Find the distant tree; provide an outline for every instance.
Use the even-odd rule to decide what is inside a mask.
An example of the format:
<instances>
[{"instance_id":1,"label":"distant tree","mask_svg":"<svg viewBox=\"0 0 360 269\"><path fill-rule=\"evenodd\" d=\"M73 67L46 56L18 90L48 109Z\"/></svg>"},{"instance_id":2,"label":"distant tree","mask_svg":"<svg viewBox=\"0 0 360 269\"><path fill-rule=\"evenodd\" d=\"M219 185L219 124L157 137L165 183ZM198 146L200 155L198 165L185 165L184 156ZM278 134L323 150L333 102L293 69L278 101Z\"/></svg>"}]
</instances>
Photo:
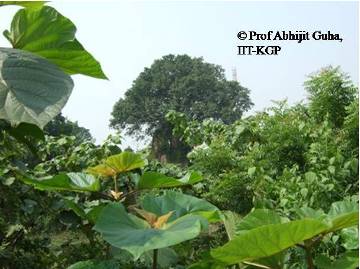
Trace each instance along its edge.
<instances>
[{"instance_id":1,"label":"distant tree","mask_svg":"<svg viewBox=\"0 0 360 269\"><path fill-rule=\"evenodd\" d=\"M354 153L358 156L359 140L359 101L357 97L348 107L346 107L347 112L347 116L345 117L343 129L344 129L346 137L346 141L349 145L349 149L351 150L352 149Z\"/></svg>"},{"instance_id":2,"label":"distant tree","mask_svg":"<svg viewBox=\"0 0 360 269\"><path fill-rule=\"evenodd\" d=\"M59 136L61 135L74 136L76 137L78 142L93 140L93 138L89 130L83 127L79 126L77 122L70 121L70 120L66 118L60 113L59 115L58 115L44 127L44 132L49 135L52 136Z\"/></svg>"},{"instance_id":3,"label":"distant tree","mask_svg":"<svg viewBox=\"0 0 360 269\"><path fill-rule=\"evenodd\" d=\"M206 118L211 118L221 120L225 123L231 123L240 118L252 105L249 95L249 90L243 87L237 81L227 81L222 66L207 63L201 58L192 58L187 55L167 55L155 61L150 68L145 68L134 82L131 88L125 93L125 97L120 99L115 105L112 113L111 126L117 129L126 129L128 134L137 136L146 135L152 136L152 150L156 158L175 162L182 161L188 150L177 138L173 136L170 124L166 121L165 116L170 110L184 113L189 118L195 120L202 120Z\"/></svg>"},{"instance_id":4,"label":"distant tree","mask_svg":"<svg viewBox=\"0 0 360 269\"><path fill-rule=\"evenodd\" d=\"M330 66L320 70L320 71L314 74L310 75L309 80L305 82L305 87L309 95L308 97L310 102L309 107L311 114L319 121L323 121L326 117L337 127L341 127L347 114L347 108L355 99L357 90L347 74L344 74L339 67L334 68Z\"/></svg>"}]
</instances>

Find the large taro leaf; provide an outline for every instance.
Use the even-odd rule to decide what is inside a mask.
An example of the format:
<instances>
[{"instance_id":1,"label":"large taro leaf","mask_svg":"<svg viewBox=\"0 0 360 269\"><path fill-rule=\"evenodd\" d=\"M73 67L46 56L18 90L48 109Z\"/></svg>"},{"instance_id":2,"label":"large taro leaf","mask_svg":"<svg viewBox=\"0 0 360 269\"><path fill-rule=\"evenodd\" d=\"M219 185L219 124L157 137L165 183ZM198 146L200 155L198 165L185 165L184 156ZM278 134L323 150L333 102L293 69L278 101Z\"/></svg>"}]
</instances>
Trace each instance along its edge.
<instances>
[{"instance_id":1,"label":"large taro leaf","mask_svg":"<svg viewBox=\"0 0 360 269\"><path fill-rule=\"evenodd\" d=\"M42 128L45 125L54 117L59 113L66 103L73 89L73 83L72 79L55 65L45 59L34 54L19 50L6 48L0 48L0 119L4 119L8 121L13 125L25 122L37 125Z\"/></svg>"},{"instance_id":2,"label":"large taro leaf","mask_svg":"<svg viewBox=\"0 0 360 269\"><path fill-rule=\"evenodd\" d=\"M141 154L138 154L131 152L126 151L119 154L113 155L104 160L103 163L98 165L94 167L89 167L88 172L90 173L103 176L114 176L120 173L127 172L136 169L144 167L146 165L146 161Z\"/></svg>"},{"instance_id":3,"label":"large taro leaf","mask_svg":"<svg viewBox=\"0 0 360 269\"><path fill-rule=\"evenodd\" d=\"M183 178L178 179L171 177L166 176L162 174L155 172L145 172L141 177L138 184L138 188L141 189L167 188L178 187L189 185L192 185L201 181L202 177L199 173L195 172L191 172L187 173Z\"/></svg>"},{"instance_id":4,"label":"large taro leaf","mask_svg":"<svg viewBox=\"0 0 360 269\"><path fill-rule=\"evenodd\" d=\"M312 219L304 219L300 220L277 224L271 224L262 226L248 231L237 236L232 240L223 246L211 251L211 254L214 259L229 265L247 261L258 260L262 258L271 256L288 248L320 234L328 229L328 225L318 220Z\"/></svg>"},{"instance_id":5,"label":"large taro leaf","mask_svg":"<svg viewBox=\"0 0 360 269\"><path fill-rule=\"evenodd\" d=\"M100 187L100 183L98 179L91 175L82 173L66 173L60 174L53 177L48 177L40 179L35 179L25 175L19 173L18 178L25 183L33 186L37 189L41 190L54 191L71 191L82 192L87 191L91 192L95 191L99 191Z\"/></svg>"},{"instance_id":6,"label":"large taro leaf","mask_svg":"<svg viewBox=\"0 0 360 269\"><path fill-rule=\"evenodd\" d=\"M265 209L255 209L238 222L236 226L236 234L240 234L249 230L254 229L258 227L270 224L278 224L283 223L287 221L287 219L281 217L275 212L271 210Z\"/></svg>"},{"instance_id":7,"label":"large taro leaf","mask_svg":"<svg viewBox=\"0 0 360 269\"><path fill-rule=\"evenodd\" d=\"M189 214L195 215L199 215L211 222L222 221L221 214L218 208L206 201L189 195L186 195L180 192L172 191L166 191L163 195L155 197L152 193L145 196L141 203L142 208L147 211L152 213L158 216L162 216L171 211L174 213L170 216L169 221L171 221L182 216Z\"/></svg>"},{"instance_id":8,"label":"large taro leaf","mask_svg":"<svg viewBox=\"0 0 360 269\"><path fill-rule=\"evenodd\" d=\"M303 208L297 211L299 216L304 218L300 220L288 222L286 219L282 219L273 212L265 210L255 210L243 219L236 225L237 235L232 240L222 247L215 249L211 252L215 264L219 262L225 263L229 265L242 262L254 262L257 264L268 265L272 268L281 268L281 252L286 249L311 238L328 233L357 225L358 221L358 207L357 203L349 201L335 202L327 215L319 210L314 210L310 208ZM348 264L348 258L345 257L344 263Z\"/></svg>"},{"instance_id":9,"label":"large taro leaf","mask_svg":"<svg viewBox=\"0 0 360 269\"><path fill-rule=\"evenodd\" d=\"M328 215L328 221L332 222L331 223L331 228L328 232L334 231L353 226L358 225L359 219L359 210L358 205L356 202L350 201L340 201L332 204L330 209L327 215Z\"/></svg>"},{"instance_id":10,"label":"large taro leaf","mask_svg":"<svg viewBox=\"0 0 360 269\"><path fill-rule=\"evenodd\" d=\"M186 215L164 225L158 229L151 228L147 222L131 214L128 214L121 203L111 203L103 209L94 227L95 230L101 233L104 239L113 246L129 251L137 260L143 253L150 250L163 248L178 244L184 241L189 240L198 236L206 223L204 219L198 216Z\"/></svg>"},{"instance_id":11,"label":"large taro leaf","mask_svg":"<svg viewBox=\"0 0 360 269\"><path fill-rule=\"evenodd\" d=\"M68 74L82 74L96 78L107 79L99 63L90 53L86 51L79 41L75 38L76 28L74 24L67 18L62 15L54 8L47 6L43 6L39 8L27 8L19 10L15 15L12 21L10 31L4 31L4 35L10 42L14 48L25 50L41 56L47 59L58 66Z\"/></svg>"},{"instance_id":12,"label":"large taro leaf","mask_svg":"<svg viewBox=\"0 0 360 269\"><path fill-rule=\"evenodd\" d=\"M275 224L279 224L284 223L289 221L288 219L280 216L275 212L271 210L267 209L255 209L238 222L236 226L236 234L238 235L242 233L246 233L249 230L257 228L266 225ZM283 268L286 253L285 251L281 251L271 256L266 257L253 261L254 264L266 266L274 269Z\"/></svg>"}]
</instances>

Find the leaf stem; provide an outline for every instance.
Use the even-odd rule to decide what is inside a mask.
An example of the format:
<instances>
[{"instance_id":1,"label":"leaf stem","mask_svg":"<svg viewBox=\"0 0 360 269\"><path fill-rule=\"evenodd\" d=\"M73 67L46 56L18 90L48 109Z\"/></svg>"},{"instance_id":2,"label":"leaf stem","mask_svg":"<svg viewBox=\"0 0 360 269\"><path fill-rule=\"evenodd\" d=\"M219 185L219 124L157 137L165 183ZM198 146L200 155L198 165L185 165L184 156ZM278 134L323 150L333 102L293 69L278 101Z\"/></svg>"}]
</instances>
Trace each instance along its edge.
<instances>
[{"instance_id":1,"label":"leaf stem","mask_svg":"<svg viewBox=\"0 0 360 269\"><path fill-rule=\"evenodd\" d=\"M158 249L154 249L153 252L153 264L152 269L157 269L157 267L158 261L157 263L158 255Z\"/></svg>"},{"instance_id":2,"label":"leaf stem","mask_svg":"<svg viewBox=\"0 0 360 269\"><path fill-rule=\"evenodd\" d=\"M117 179L116 174L114 177L113 175L114 185L114 190L117 194L118 192Z\"/></svg>"},{"instance_id":3,"label":"leaf stem","mask_svg":"<svg viewBox=\"0 0 360 269\"><path fill-rule=\"evenodd\" d=\"M305 249L306 258L307 266L308 269L315 269L312 256L311 247L306 246Z\"/></svg>"}]
</instances>

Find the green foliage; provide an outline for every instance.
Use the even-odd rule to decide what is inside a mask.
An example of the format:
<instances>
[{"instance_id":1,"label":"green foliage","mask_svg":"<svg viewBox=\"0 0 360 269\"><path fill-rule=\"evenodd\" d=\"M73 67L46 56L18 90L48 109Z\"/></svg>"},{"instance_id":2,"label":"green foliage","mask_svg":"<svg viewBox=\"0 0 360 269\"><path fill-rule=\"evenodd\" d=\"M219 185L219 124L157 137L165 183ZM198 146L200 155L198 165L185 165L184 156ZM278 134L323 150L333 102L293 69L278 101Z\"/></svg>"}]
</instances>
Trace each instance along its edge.
<instances>
[{"instance_id":1,"label":"green foliage","mask_svg":"<svg viewBox=\"0 0 360 269\"><path fill-rule=\"evenodd\" d=\"M16 126L11 126L11 124L4 120L0 120L0 136L2 143L2 149L0 152L4 153L9 150L15 150L14 145L17 142L23 145L26 145L29 150L35 155L37 154L37 150L34 145L38 142L45 139L44 135L41 129L37 125L22 122Z\"/></svg>"},{"instance_id":2,"label":"green foliage","mask_svg":"<svg viewBox=\"0 0 360 269\"><path fill-rule=\"evenodd\" d=\"M283 101L274 107L230 125L226 125L217 121L207 120L202 122L190 121L185 125L181 115L173 113L169 119L173 123L178 122L177 135L192 146L196 145L188 155L192 164L191 168L202 172L204 177L203 186L197 193L223 209L230 209L240 213L246 213L254 206L259 207L276 208L291 212L298 207L305 206L328 209L333 201L356 193L358 172L357 165L357 154L343 140L344 132L336 128L328 121L318 123L308 115L305 105L299 105L289 108Z\"/></svg>"},{"instance_id":3,"label":"green foliage","mask_svg":"<svg viewBox=\"0 0 360 269\"><path fill-rule=\"evenodd\" d=\"M178 218L187 214L199 215L205 218L210 222L217 221L221 220L220 212L215 206L204 200L188 195L183 194L179 192L172 191L168 191L164 194L156 197L156 196L150 194L144 197L142 201L142 206L146 211L151 212L159 216L163 215L171 211L175 211L170 216L169 220L174 220Z\"/></svg>"},{"instance_id":4,"label":"green foliage","mask_svg":"<svg viewBox=\"0 0 360 269\"><path fill-rule=\"evenodd\" d=\"M262 225L238 236L222 247L212 251L211 254L215 259L229 265L245 261L250 261L255 260L273 255L283 250L314 237L327 229L327 225L317 220L308 219L299 220L280 224Z\"/></svg>"},{"instance_id":5,"label":"green foliage","mask_svg":"<svg viewBox=\"0 0 360 269\"><path fill-rule=\"evenodd\" d=\"M168 55L160 59L155 61L150 68L146 68L135 81L131 89L126 92L125 99L120 99L114 108L111 126L123 128L128 127L130 132L140 131L142 125L147 123L146 133L151 135L165 123L164 118L169 110L173 110L184 113L191 118L200 120L211 117L217 119L221 119L225 122L232 122L240 117L242 113L250 108L251 104L248 95L249 91L241 86L236 82L230 81L226 81L223 69L219 66L203 62L203 58L191 58L186 55Z\"/></svg>"},{"instance_id":6,"label":"green foliage","mask_svg":"<svg viewBox=\"0 0 360 269\"><path fill-rule=\"evenodd\" d=\"M150 158L158 158L162 163L152 160L149 166L144 153L120 152L120 136L111 136L100 146L94 144L89 131L59 115L73 89L73 82L67 74L82 74L98 78L106 78L98 62L83 47L75 37L76 28L70 20L42 2L0 1L0 6L13 4L22 6L13 19L10 30L3 33L15 48L0 48L0 267L5 269L60 268L183 268L203 256L203 260L189 267L218 269L227 267L288 269L299 268L327 268L352 269L358 267L358 197L358 110L357 89L345 74L338 69L329 67L311 77L304 85L309 94L309 104L288 107L284 101L265 111L241 120L242 113L251 107L249 91L234 81L226 81L222 67L203 62L202 58L167 55L140 74L126 94L114 107L112 127L126 128L129 134L147 134L153 136ZM192 148L188 156L192 164L188 167L164 163L170 160L185 163L184 156ZM181 188L186 194L176 191L163 191L159 188ZM213 203L221 208L237 211L221 213ZM112 182L93 176L112 177ZM189 194L208 198L212 203Z\"/></svg>"},{"instance_id":7,"label":"green foliage","mask_svg":"<svg viewBox=\"0 0 360 269\"><path fill-rule=\"evenodd\" d=\"M18 178L22 180L24 183L32 185L37 189L42 190L46 190L51 191L49 190L64 191L99 191L100 187L100 183L98 179L91 175L86 174L82 173L68 173L66 174L60 174L53 177L40 179L35 179L31 178L26 175L19 175Z\"/></svg>"},{"instance_id":8,"label":"green foliage","mask_svg":"<svg viewBox=\"0 0 360 269\"><path fill-rule=\"evenodd\" d=\"M353 269L358 267L359 263L358 252L353 251L351 252L346 252L343 256L338 259L334 261L333 261L329 258L326 256L319 256L316 260L316 266L320 269Z\"/></svg>"},{"instance_id":9,"label":"green foliage","mask_svg":"<svg viewBox=\"0 0 360 269\"><path fill-rule=\"evenodd\" d=\"M40 157L41 162L37 163L34 168L33 171L37 177L42 177L50 175L55 175L61 172L80 172L90 166L94 166L103 159L109 156L120 152L121 151L118 145L119 141L110 135L107 140L105 140L103 144L99 146L90 141L82 141L81 144L75 136L64 136L56 137L46 136L46 140L38 145L38 154Z\"/></svg>"},{"instance_id":10,"label":"green foliage","mask_svg":"<svg viewBox=\"0 0 360 269\"><path fill-rule=\"evenodd\" d=\"M19 10L15 15L11 24L10 30L4 31L4 35L9 41L12 44L13 48L25 50L41 56L60 67L63 71L69 74L83 74L97 78L106 79L106 77L102 70L100 65L91 54L86 51L81 44L75 37L76 29L75 25L67 18L62 15L54 8L47 6L43 6L38 8L27 8Z\"/></svg>"},{"instance_id":11,"label":"green foliage","mask_svg":"<svg viewBox=\"0 0 360 269\"><path fill-rule=\"evenodd\" d=\"M33 54L19 50L4 48L0 48L0 55L1 70L0 77L0 118L4 119L15 125L24 122L35 124L42 127L60 112L67 101L73 88L73 82L71 78L60 70L58 67L44 59Z\"/></svg>"},{"instance_id":12,"label":"green foliage","mask_svg":"<svg viewBox=\"0 0 360 269\"><path fill-rule=\"evenodd\" d=\"M61 113L60 113L44 127L44 131L47 135L52 136L59 137L60 135L69 136L75 136L78 142L90 141L94 140L89 130L83 127L79 126L77 122L73 122L61 115Z\"/></svg>"},{"instance_id":13,"label":"green foliage","mask_svg":"<svg viewBox=\"0 0 360 269\"><path fill-rule=\"evenodd\" d=\"M166 188L170 188L183 186L196 184L197 183L201 181L202 179L201 175L195 172L188 173L183 177L179 179L172 178L156 172L145 172L140 178L140 179L138 183L138 188L141 189L145 189Z\"/></svg>"},{"instance_id":14,"label":"green foliage","mask_svg":"<svg viewBox=\"0 0 360 269\"><path fill-rule=\"evenodd\" d=\"M78 262L74 264L67 268L68 269L117 269L119 268L119 264L117 261L113 260L104 261L88 260L89 261L84 261Z\"/></svg>"},{"instance_id":15,"label":"green foliage","mask_svg":"<svg viewBox=\"0 0 360 269\"><path fill-rule=\"evenodd\" d=\"M348 145L349 150L353 151L354 154L358 156L359 142L359 101L357 97L350 105L346 107L347 116L345 117L344 124L344 129L346 141L347 147Z\"/></svg>"},{"instance_id":16,"label":"green foliage","mask_svg":"<svg viewBox=\"0 0 360 269\"><path fill-rule=\"evenodd\" d=\"M150 68L145 68L135 81L130 89L126 92L125 97L119 100L115 105L112 114L111 127L126 129L129 134L145 134L153 137L152 148L156 158L161 159L161 155L166 155L169 161L181 161L188 150L180 141L172 136L171 127L165 119L165 115L171 110L181 112L191 119L201 120L207 118L220 119L226 123L230 123L241 117L243 113L249 109L252 104L249 97L249 90L241 86L236 82L226 80L223 69L219 66L204 62L202 58L192 58L186 55L166 55L152 64Z\"/></svg>"},{"instance_id":17,"label":"green foliage","mask_svg":"<svg viewBox=\"0 0 360 269\"><path fill-rule=\"evenodd\" d=\"M81 72L93 76L104 77L99 65L74 38L76 28L69 20L59 14L55 9L43 6L44 2L16 1L1 1L0 6L15 4L26 8L18 11L12 22L11 32L6 31L5 35L9 38L16 49L0 48L0 119L0 267L5 269L10 268L26 269L39 268L64 268L78 260L103 259L106 255L106 249L102 240L97 239L89 229L89 225L81 226L75 214L68 210L61 195L56 193L46 193L38 191L16 179L25 174L28 181L42 189L91 190L98 189L99 183L97 179L80 176L71 172L80 171L107 156L119 152L119 148L109 140L101 146L97 146L89 141L83 144L79 144L86 137L78 135L82 131L73 126L71 135L78 136L53 137L45 136L39 127L43 127L60 112L72 91L73 83L70 77L61 70L65 70L71 74ZM88 202L89 196L78 194L71 197L75 200ZM90 220L96 219L96 208L88 214ZM33 178L48 177L41 182ZM61 132L51 134L58 136ZM64 173L56 176L60 172Z\"/></svg>"},{"instance_id":18,"label":"green foliage","mask_svg":"<svg viewBox=\"0 0 360 269\"><path fill-rule=\"evenodd\" d=\"M311 113L318 121L322 121L328 118L334 125L338 127L342 126L344 119L347 114L346 111L346 107L350 105L355 99L356 88L347 75L340 71L339 67L335 68L331 67L324 68L317 73L310 76L309 80L305 82L305 87L309 95L310 104L309 108Z\"/></svg>"},{"instance_id":19,"label":"green foliage","mask_svg":"<svg viewBox=\"0 0 360 269\"><path fill-rule=\"evenodd\" d=\"M239 263L251 264L259 267L264 266L270 266L270 268L284 268L283 261L285 257L283 251L291 247L300 246L305 249L308 256L308 265L310 266L309 259L312 259L311 254L312 249L326 234L357 225L359 212L357 203L346 201L333 203L327 215L323 213L318 213L314 214L316 211L309 208L302 209L302 213L305 218L298 220L290 221L281 217L273 211L258 209L255 210L245 217L232 225L236 235L225 245L211 251L211 256L210 260L223 266Z\"/></svg>"},{"instance_id":20,"label":"green foliage","mask_svg":"<svg viewBox=\"0 0 360 269\"><path fill-rule=\"evenodd\" d=\"M106 177L111 176L115 176L121 173L127 172L136 169L141 168L145 166L147 162L141 154L134 153L126 151L119 154L111 156L107 158L100 164L94 167L88 168L88 172Z\"/></svg>"},{"instance_id":21,"label":"green foliage","mask_svg":"<svg viewBox=\"0 0 360 269\"><path fill-rule=\"evenodd\" d=\"M104 208L96 223L94 229L102 234L105 240L114 246L128 251L137 259L146 251L168 247L193 238L199 235L201 231L207 226L204 217L206 211L210 210L214 211L214 207L204 201L178 193L173 192L169 192L162 196L157 197L149 196L145 197L141 204L142 210L136 210L145 220L139 218L132 214L126 212L125 208L120 203L114 203L110 204ZM187 202L186 207L180 204L181 200Z\"/></svg>"}]
</instances>

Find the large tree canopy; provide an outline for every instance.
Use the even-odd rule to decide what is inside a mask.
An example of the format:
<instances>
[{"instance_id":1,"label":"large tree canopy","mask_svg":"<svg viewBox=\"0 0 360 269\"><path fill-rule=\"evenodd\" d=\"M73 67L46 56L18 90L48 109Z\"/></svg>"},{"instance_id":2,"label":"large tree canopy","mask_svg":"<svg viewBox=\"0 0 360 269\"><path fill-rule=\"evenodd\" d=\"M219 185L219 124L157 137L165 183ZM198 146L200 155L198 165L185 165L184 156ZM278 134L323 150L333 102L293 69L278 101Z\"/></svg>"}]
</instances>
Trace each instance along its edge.
<instances>
[{"instance_id":1,"label":"large tree canopy","mask_svg":"<svg viewBox=\"0 0 360 269\"><path fill-rule=\"evenodd\" d=\"M174 110L183 113L191 119L201 120L207 118L212 118L221 120L226 123L231 123L238 119L242 116L243 112L248 110L252 104L249 97L249 90L243 87L237 81L227 81L221 66L204 62L202 58L192 58L187 55L167 55L153 63L150 68L145 68L144 70L133 83L132 87L125 93L125 97L120 99L115 105L112 113L111 126L117 128L126 128L129 134L140 134L144 130L146 135L152 135L160 129L164 129L167 124L164 116L171 110Z\"/></svg>"}]
</instances>

